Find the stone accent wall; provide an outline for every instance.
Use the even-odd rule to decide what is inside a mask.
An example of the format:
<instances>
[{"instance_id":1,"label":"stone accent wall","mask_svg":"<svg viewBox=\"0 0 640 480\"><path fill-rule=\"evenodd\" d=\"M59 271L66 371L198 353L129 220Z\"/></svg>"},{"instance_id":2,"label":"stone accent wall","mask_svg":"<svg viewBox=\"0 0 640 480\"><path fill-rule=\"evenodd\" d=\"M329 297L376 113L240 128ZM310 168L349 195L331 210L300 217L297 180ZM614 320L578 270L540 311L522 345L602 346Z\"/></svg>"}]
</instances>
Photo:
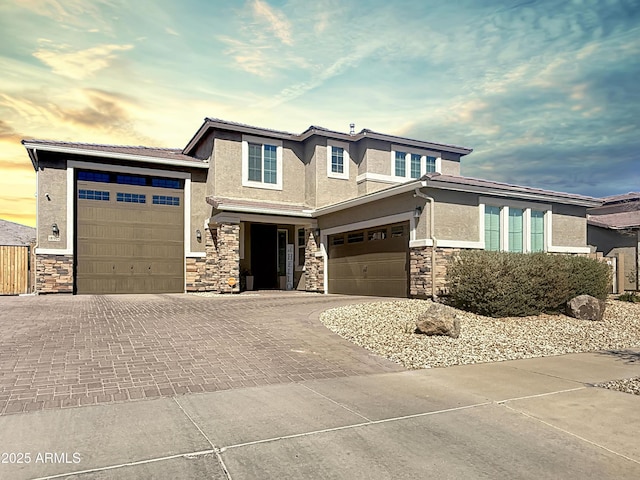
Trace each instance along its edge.
<instances>
[{"instance_id":1,"label":"stone accent wall","mask_svg":"<svg viewBox=\"0 0 640 480\"><path fill-rule=\"evenodd\" d=\"M206 276L206 258L200 258L186 257L186 291L190 292L211 290L209 283Z\"/></svg>"},{"instance_id":2,"label":"stone accent wall","mask_svg":"<svg viewBox=\"0 0 640 480\"><path fill-rule=\"evenodd\" d=\"M431 297L432 293L431 285L432 279L432 265L431 256L433 247L419 247L417 248L410 248L410 296L420 298ZM446 268L450 257L458 253L461 250L457 248L444 248L436 247L435 272L435 277L436 295L441 295L446 293Z\"/></svg>"},{"instance_id":3,"label":"stone accent wall","mask_svg":"<svg viewBox=\"0 0 640 480\"><path fill-rule=\"evenodd\" d=\"M224 223L217 226L216 228L206 232L206 243L205 247L206 255L203 280L202 281L204 290L222 293L238 293L240 290L240 270L239 266L240 260L239 248L240 242L240 228L239 224ZM229 285L229 279L235 279L235 284Z\"/></svg>"},{"instance_id":4,"label":"stone accent wall","mask_svg":"<svg viewBox=\"0 0 640 480\"><path fill-rule=\"evenodd\" d=\"M44 294L49 293L73 293L73 255L36 254L36 292Z\"/></svg>"},{"instance_id":5,"label":"stone accent wall","mask_svg":"<svg viewBox=\"0 0 640 480\"><path fill-rule=\"evenodd\" d=\"M314 230L310 229L305 229L305 233L307 239L305 251L305 291L324 293L324 262L322 257L316 257L315 253L320 251L319 244L319 239L316 239L314 235Z\"/></svg>"}]
</instances>

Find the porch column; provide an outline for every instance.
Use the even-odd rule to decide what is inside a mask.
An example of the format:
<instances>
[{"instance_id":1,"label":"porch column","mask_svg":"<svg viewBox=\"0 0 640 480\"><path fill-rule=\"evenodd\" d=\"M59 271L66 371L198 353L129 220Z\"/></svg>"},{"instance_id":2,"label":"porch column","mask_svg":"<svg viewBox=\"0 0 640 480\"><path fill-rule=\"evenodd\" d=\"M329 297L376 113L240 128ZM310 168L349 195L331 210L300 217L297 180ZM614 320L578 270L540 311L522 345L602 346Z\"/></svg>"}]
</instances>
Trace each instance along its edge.
<instances>
[{"instance_id":1,"label":"porch column","mask_svg":"<svg viewBox=\"0 0 640 480\"><path fill-rule=\"evenodd\" d=\"M238 293L240 290L240 269L239 265L240 259L240 227L239 223L221 223L216 227L217 235L217 246L216 250L218 267L218 288L221 293Z\"/></svg>"},{"instance_id":2,"label":"porch column","mask_svg":"<svg viewBox=\"0 0 640 480\"><path fill-rule=\"evenodd\" d=\"M305 256L305 290L311 292L324 292L324 262L322 256L316 256L316 252L320 252L320 242L319 238L315 238L315 230L310 228L305 228L306 241Z\"/></svg>"}]
</instances>

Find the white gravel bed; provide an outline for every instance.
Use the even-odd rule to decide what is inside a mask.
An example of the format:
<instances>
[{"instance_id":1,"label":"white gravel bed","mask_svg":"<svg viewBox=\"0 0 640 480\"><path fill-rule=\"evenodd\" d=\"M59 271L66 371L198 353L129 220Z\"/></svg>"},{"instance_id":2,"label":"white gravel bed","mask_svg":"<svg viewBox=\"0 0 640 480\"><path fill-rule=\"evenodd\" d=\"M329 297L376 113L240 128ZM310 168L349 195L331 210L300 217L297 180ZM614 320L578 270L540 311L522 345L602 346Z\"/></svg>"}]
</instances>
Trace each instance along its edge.
<instances>
[{"instance_id":1,"label":"white gravel bed","mask_svg":"<svg viewBox=\"0 0 640 480\"><path fill-rule=\"evenodd\" d=\"M640 305L608 299L603 321L597 322L579 320L563 315L545 315L525 317L493 318L473 314L448 307L459 316L461 323L461 333L458 339L440 336L426 336L413 333L417 316L432 303L424 300L401 300L353 305L327 310L319 318L324 325L347 340L411 369L415 369L499 361L583 352L640 348Z\"/></svg>"},{"instance_id":2,"label":"white gravel bed","mask_svg":"<svg viewBox=\"0 0 640 480\"><path fill-rule=\"evenodd\" d=\"M618 391L631 394L640 395L640 377L626 379L616 380L594 385L597 387L600 387Z\"/></svg>"}]
</instances>

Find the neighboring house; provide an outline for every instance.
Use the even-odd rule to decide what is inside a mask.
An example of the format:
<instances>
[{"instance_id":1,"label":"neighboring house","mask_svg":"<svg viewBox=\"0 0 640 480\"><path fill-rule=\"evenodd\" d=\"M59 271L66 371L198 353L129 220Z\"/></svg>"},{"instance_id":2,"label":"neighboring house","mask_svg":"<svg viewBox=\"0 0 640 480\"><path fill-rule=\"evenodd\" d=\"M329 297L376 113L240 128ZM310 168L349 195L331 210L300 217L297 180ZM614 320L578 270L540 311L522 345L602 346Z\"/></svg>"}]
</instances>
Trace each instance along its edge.
<instances>
[{"instance_id":1,"label":"neighboring house","mask_svg":"<svg viewBox=\"0 0 640 480\"><path fill-rule=\"evenodd\" d=\"M602 198L603 205L588 210L587 221L588 225L587 236L588 244L595 246L597 251L608 257L616 257L620 292L627 290L638 290L640 283L639 273L640 255L640 192L632 192L626 194Z\"/></svg>"},{"instance_id":2,"label":"neighboring house","mask_svg":"<svg viewBox=\"0 0 640 480\"><path fill-rule=\"evenodd\" d=\"M31 269L33 254L32 248L36 240L36 229L31 227L5 220L0 219L0 294L19 294L28 293L34 284L35 274Z\"/></svg>"},{"instance_id":3,"label":"neighboring house","mask_svg":"<svg viewBox=\"0 0 640 480\"><path fill-rule=\"evenodd\" d=\"M300 135L207 118L183 150L83 144L36 140L23 140L38 177L38 288L39 292L117 293L202 291L237 292L246 275L252 276L255 289L296 288L313 292L424 297L438 293L443 286L447 257L461 249L483 249L528 252L537 251L588 254L586 208L601 205L599 199L460 176L460 159L473 151L468 148L394 136L370 131L343 133L311 126Z\"/></svg>"}]
</instances>

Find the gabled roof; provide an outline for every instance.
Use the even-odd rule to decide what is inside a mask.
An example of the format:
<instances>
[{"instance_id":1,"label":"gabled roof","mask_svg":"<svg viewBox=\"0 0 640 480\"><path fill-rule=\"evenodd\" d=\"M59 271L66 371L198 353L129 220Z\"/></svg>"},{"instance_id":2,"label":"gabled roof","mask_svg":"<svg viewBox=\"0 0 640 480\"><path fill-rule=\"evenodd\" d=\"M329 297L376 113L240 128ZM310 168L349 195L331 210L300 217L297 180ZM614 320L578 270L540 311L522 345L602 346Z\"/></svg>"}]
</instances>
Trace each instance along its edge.
<instances>
[{"instance_id":1,"label":"gabled roof","mask_svg":"<svg viewBox=\"0 0 640 480\"><path fill-rule=\"evenodd\" d=\"M435 173L431 173L421 177L427 187L431 187L452 190L471 192L497 196L505 196L530 200L541 201L547 201L591 207L600 206L603 200L593 197L542 189L505 183L470 177L446 175Z\"/></svg>"},{"instance_id":2,"label":"gabled roof","mask_svg":"<svg viewBox=\"0 0 640 480\"><path fill-rule=\"evenodd\" d=\"M207 117L200 128L187 144L182 152L188 156L194 150L198 143L210 129L217 129L287 140L301 142L314 135L350 142L357 142L365 138L370 138L393 142L400 144L419 148L457 153L463 155L471 153L473 149L453 145L430 142L381 133L366 129L354 134L340 132L317 126L311 126L299 134L278 130L269 129L221 119Z\"/></svg>"},{"instance_id":3,"label":"gabled roof","mask_svg":"<svg viewBox=\"0 0 640 480\"><path fill-rule=\"evenodd\" d=\"M182 150L178 149L137 146L107 145L31 139L26 139L21 142L29 152L34 168L37 169L38 160L37 151L57 152L106 158L130 160L151 163L186 166L200 168L208 168L207 162L183 154Z\"/></svg>"},{"instance_id":4,"label":"gabled roof","mask_svg":"<svg viewBox=\"0 0 640 480\"><path fill-rule=\"evenodd\" d=\"M635 210L633 211L596 215L587 214L587 224L595 226L615 230L619 230L631 228L635 229L640 228L640 210Z\"/></svg>"},{"instance_id":5,"label":"gabled roof","mask_svg":"<svg viewBox=\"0 0 640 480\"><path fill-rule=\"evenodd\" d=\"M214 209L229 212L250 212L264 214L293 216L300 217L312 217L311 211L306 206L298 204L259 201L210 196L205 199Z\"/></svg>"},{"instance_id":6,"label":"gabled roof","mask_svg":"<svg viewBox=\"0 0 640 480\"><path fill-rule=\"evenodd\" d=\"M0 245L18 246L29 245L36 241L36 228L31 227L5 220L0 219Z\"/></svg>"},{"instance_id":7,"label":"gabled roof","mask_svg":"<svg viewBox=\"0 0 640 480\"><path fill-rule=\"evenodd\" d=\"M630 192L628 193L605 197L602 198L604 205L606 205L625 202L640 201L640 192Z\"/></svg>"}]
</instances>

